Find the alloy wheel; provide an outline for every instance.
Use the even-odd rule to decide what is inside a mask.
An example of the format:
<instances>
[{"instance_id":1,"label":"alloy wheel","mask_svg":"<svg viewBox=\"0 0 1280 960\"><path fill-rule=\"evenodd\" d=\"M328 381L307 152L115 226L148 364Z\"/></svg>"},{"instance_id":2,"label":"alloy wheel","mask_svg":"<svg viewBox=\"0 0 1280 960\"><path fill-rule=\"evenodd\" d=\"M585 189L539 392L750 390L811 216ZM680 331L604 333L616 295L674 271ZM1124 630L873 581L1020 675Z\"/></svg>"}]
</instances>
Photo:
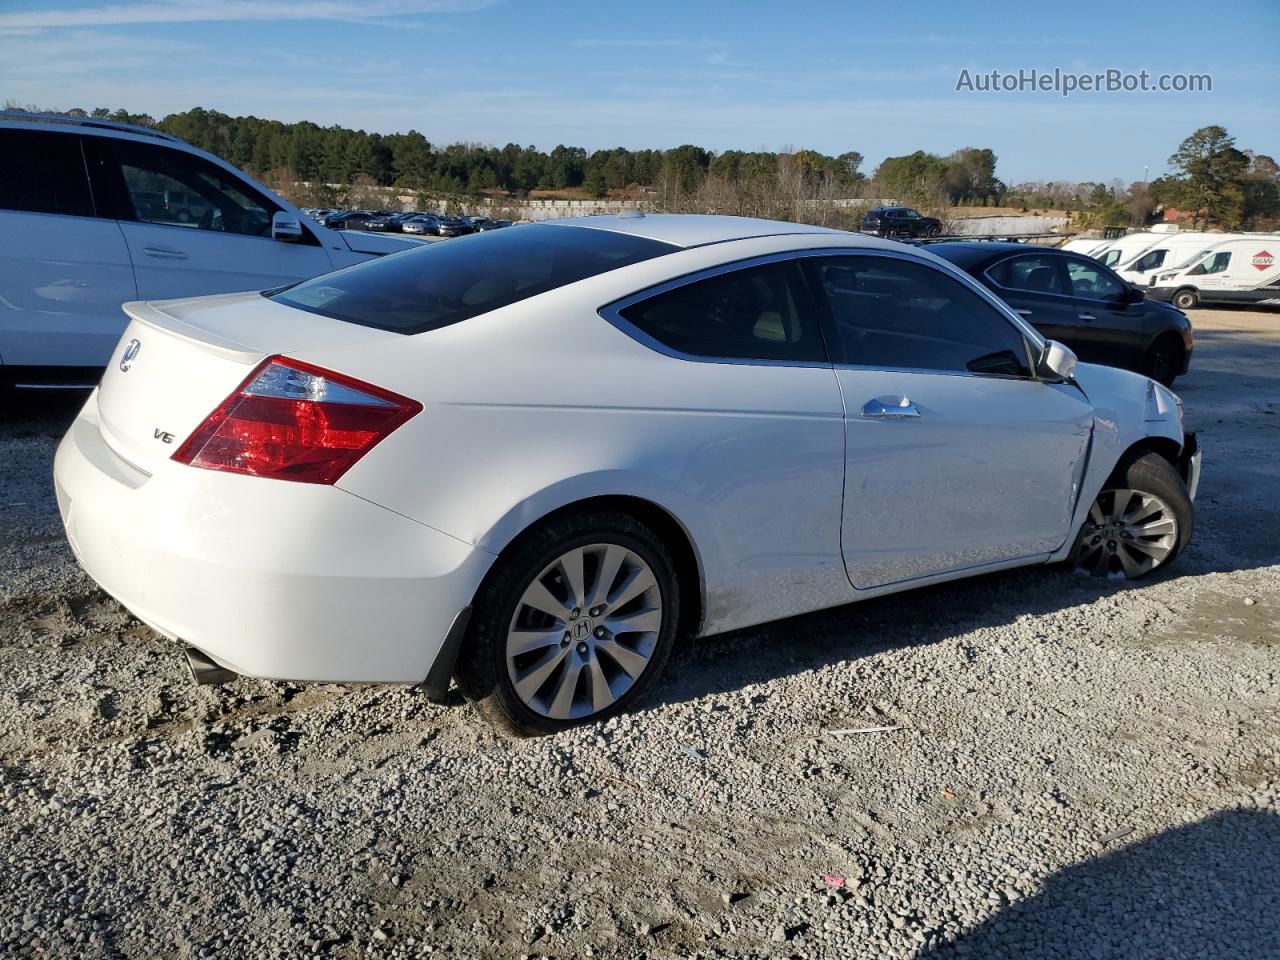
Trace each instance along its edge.
<instances>
[{"instance_id":1,"label":"alloy wheel","mask_svg":"<svg viewBox=\"0 0 1280 960\"><path fill-rule=\"evenodd\" d=\"M651 567L637 552L617 544L599 543L572 548L545 567L526 587L513 614L506 640L506 666L516 694L525 705L542 716L558 720L581 719L606 709L627 692L647 669L655 651L664 616L662 592Z\"/></svg>"},{"instance_id":2,"label":"alloy wheel","mask_svg":"<svg viewBox=\"0 0 1280 960\"><path fill-rule=\"evenodd\" d=\"M1133 579L1148 573L1163 563L1174 552L1178 538L1178 525L1173 510L1161 498L1147 492L1121 488L1103 490L1095 501L1081 530L1074 554L1074 563L1077 568L1094 575L1118 579Z\"/></svg>"}]
</instances>

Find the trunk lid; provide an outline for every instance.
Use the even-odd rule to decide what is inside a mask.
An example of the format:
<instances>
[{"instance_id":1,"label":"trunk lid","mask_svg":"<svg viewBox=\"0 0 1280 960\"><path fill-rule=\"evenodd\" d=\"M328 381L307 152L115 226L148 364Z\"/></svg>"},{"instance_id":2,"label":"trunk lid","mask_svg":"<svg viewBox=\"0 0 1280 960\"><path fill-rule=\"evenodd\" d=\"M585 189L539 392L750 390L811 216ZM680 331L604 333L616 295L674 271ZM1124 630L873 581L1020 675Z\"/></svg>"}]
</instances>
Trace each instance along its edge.
<instances>
[{"instance_id":1,"label":"trunk lid","mask_svg":"<svg viewBox=\"0 0 1280 960\"><path fill-rule=\"evenodd\" d=\"M243 382L262 359L274 354L295 355L307 350L397 336L376 329L357 326L280 305L256 293L243 293L181 300L125 303L124 310L131 320L110 361L96 394L102 437L119 456L149 474L159 468L206 417Z\"/></svg>"}]
</instances>

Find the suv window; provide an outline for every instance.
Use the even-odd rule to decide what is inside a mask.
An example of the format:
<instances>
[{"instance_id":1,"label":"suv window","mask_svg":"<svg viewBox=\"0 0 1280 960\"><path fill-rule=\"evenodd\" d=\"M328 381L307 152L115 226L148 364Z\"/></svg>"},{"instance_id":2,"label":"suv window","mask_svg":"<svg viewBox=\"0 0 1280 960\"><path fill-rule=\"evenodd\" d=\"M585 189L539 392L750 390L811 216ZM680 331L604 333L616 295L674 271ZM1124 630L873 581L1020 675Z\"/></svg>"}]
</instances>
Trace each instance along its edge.
<instances>
[{"instance_id":1,"label":"suv window","mask_svg":"<svg viewBox=\"0 0 1280 960\"><path fill-rule=\"evenodd\" d=\"M410 335L450 325L592 276L678 250L676 246L647 238L586 227L531 225L508 230L488 231L370 261L269 293L273 300L302 310L356 324Z\"/></svg>"},{"instance_id":2,"label":"suv window","mask_svg":"<svg viewBox=\"0 0 1280 960\"><path fill-rule=\"evenodd\" d=\"M990 269L989 274L997 284L1007 289L1042 293L1065 294L1064 283L1059 260L1051 255L1030 255L1015 257L998 263Z\"/></svg>"},{"instance_id":3,"label":"suv window","mask_svg":"<svg viewBox=\"0 0 1280 960\"><path fill-rule=\"evenodd\" d=\"M1100 300L1109 300L1117 298L1124 292L1124 285L1108 271L1099 266L1070 258L1067 262L1067 270L1073 295L1077 297Z\"/></svg>"},{"instance_id":4,"label":"suv window","mask_svg":"<svg viewBox=\"0 0 1280 960\"><path fill-rule=\"evenodd\" d=\"M626 307L619 312L628 321L659 342L683 354L711 358L827 363L828 359L817 317L805 290L802 274L793 259L739 269L696 281Z\"/></svg>"},{"instance_id":5,"label":"suv window","mask_svg":"<svg viewBox=\"0 0 1280 960\"><path fill-rule=\"evenodd\" d=\"M0 209L79 216L94 216L94 209L79 137L73 134L42 131L0 129Z\"/></svg>"},{"instance_id":6,"label":"suv window","mask_svg":"<svg viewBox=\"0 0 1280 960\"><path fill-rule=\"evenodd\" d=\"M1031 370L1026 339L1012 323L976 293L935 267L895 257L853 256L824 257L806 261L816 287L824 292L832 316L842 363L885 368L952 371L1009 376L1030 376Z\"/></svg>"},{"instance_id":7,"label":"suv window","mask_svg":"<svg viewBox=\"0 0 1280 960\"><path fill-rule=\"evenodd\" d=\"M177 150L120 139L112 142L133 214L139 221L263 237L270 236L275 205L228 172L200 157Z\"/></svg>"}]
</instances>

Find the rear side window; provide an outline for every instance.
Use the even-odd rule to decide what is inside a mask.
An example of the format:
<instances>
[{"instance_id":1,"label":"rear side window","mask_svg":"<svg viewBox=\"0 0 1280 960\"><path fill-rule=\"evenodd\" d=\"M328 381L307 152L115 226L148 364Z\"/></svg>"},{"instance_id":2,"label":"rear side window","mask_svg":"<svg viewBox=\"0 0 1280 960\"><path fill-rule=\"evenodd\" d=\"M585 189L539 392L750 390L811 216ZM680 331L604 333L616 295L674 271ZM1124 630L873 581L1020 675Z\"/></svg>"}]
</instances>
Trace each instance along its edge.
<instances>
[{"instance_id":1,"label":"rear side window","mask_svg":"<svg viewBox=\"0 0 1280 960\"><path fill-rule=\"evenodd\" d=\"M25 130L0 129L0 209L79 216L94 216L94 210L79 138L73 134Z\"/></svg>"},{"instance_id":2,"label":"rear side window","mask_svg":"<svg viewBox=\"0 0 1280 960\"><path fill-rule=\"evenodd\" d=\"M995 282L1006 289L1059 294L1065 294L1063 275L1058 260L1049 255L1017 256L993 266L988 273Z\"/></svg>"},{"instance_id":3,"label":"rear side window","mask_svg":"<svg viewBox=\"0 0 1280 960\"><path fill-rule=\"evenodd\" d=\"M817 287L826 295L843 363L887 369L952 371L1007 376L1030 376L1027 342L1014 325L976 293L935 267L891 257L841 256L807 261Z\"/></svg>"},{"instance_id":4,"label":"rear side window","mask_svg":"<svg viewBox=\"0 0 1280 960\"><path fill-rule=\"evenodd\" d=\"M675 245L617 232L584 227L533 225L470 235L369 262L303 282L271 295L272 300L306 311L363 326L409 334L441 328L595 275L678 250Z\"/></svg>"},{"instance_id":5,"label":"rear side window","mask_svg":"<svg viewBox=\"0 0 1280 960\"><path fill-rule=\"evenodd\" d=\"M829 362L816 315L805 290L802 275L794 260L736 270L696 281L624 308L620 315L644 333L676 352L697 357L800 362Z\"/></svg>"}]
</instances>

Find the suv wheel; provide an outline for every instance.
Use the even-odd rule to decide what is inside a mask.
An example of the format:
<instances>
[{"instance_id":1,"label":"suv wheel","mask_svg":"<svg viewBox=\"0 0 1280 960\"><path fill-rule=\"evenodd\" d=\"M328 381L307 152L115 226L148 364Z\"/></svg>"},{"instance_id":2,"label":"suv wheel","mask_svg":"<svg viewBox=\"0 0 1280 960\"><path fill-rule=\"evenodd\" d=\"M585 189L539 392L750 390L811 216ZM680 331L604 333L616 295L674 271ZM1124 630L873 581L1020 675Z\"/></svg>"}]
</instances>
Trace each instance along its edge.
<instances>
[{"instance_id":1,"label":"suv wheel","mask_svg":"<svg viewBox=\"0 0 1280 960\"><path fill-rule=\"evenodd\" d=\"M1135 579L1149 574L1171 563L1187 545L1193 528L1193 508L1184 483L1174 467L1157 453L1145 453L1128 460L1118 468L1095 500L1081 529L1071 556L1071 564L1084 573L1113 579Z\"/></svg>"},{"instance_id":2,"label":"suv wheel","mask_svg":"<svg viewBox=\"0 0 1280 960\"><path fill-rule=\"evenodd\" d=\"M672 647L679 618L679 588L671 556L653 531L627 514L612 512L591 512L556 520L532 532L499 560L477 596L473 618L459 660L456 676L463 693L489 722L518 737L549 733L616 714L642 698L660 674Z\"/></svg>"}]
</instances>

